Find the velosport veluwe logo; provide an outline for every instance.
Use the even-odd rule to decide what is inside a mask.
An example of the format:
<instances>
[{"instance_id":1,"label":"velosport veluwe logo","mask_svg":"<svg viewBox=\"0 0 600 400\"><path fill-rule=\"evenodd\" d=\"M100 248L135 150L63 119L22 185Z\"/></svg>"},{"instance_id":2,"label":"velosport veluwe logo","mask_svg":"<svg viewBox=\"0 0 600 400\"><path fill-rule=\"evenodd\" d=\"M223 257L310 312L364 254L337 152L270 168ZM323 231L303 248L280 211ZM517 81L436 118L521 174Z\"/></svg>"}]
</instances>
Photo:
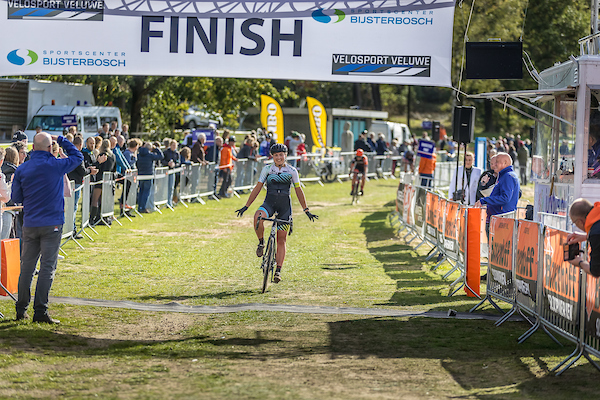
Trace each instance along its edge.
<instances>
[{"instance_id":1,"label":"velosport veluwe logo","mask_svg":"<svg viewBox=\"0 0 600 400\"><path fill-rule=\"evenodd\" d=\"M15 65L30 65L34 63L38 60L38 55L34 51L26 49L15 49L8 54L7 58L9 62Z\"/></svg>"},{"instance_id":2,"label":"velosport veluwe logo","mask_svg":"<svg viewBox=\"0 0 600 400\"><path fill-rule=\"evenodd\" d=\"M312 12L312 18L317 21L323 23L329 23L331 22L336 23L340 22L345 19L345 13L342 11L337 9L333 10L327 10L327 13L322 9L318 9ZM338 20L333 20L333 14ZM331 14L332 16L326 14Z\"/></svg>"}]
</instances>

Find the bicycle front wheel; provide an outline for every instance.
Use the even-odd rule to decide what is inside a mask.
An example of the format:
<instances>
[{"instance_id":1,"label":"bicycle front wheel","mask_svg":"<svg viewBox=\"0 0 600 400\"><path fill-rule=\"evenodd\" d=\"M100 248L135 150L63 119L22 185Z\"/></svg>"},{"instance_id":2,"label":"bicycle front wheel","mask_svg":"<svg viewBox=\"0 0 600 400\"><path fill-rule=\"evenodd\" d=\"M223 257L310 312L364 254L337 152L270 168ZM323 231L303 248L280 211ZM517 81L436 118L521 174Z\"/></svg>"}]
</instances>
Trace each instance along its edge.
<instances>
[{"instance_id":1,"label":"bicycle front wheel","mask_svg":"<svg viewBox=\"0 0 600 400\"><path fill-rule=\"evenodd\" d=\"M271 235L268 240L265 252L263 256L262 266L263 272L263 276L262 293L265 293L268 285L269 279L269 275L272 271L275 260L275 238Z\"/></svg>"}]
</instances>

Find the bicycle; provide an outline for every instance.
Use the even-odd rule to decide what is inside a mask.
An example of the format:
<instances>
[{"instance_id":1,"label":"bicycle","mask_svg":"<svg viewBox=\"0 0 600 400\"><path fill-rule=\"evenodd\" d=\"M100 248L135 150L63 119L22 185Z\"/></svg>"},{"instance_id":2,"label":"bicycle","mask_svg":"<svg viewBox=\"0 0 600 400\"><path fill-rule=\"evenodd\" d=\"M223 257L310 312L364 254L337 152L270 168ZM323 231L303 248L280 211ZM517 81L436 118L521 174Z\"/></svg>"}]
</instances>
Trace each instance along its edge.
<instances>
[{"instance_id":1,"label":"bicycle","mask_svg":"<svg viewBox=\"0 0 600 400\"><path fill-rule=\"evenodd\" d=\"M276 240L277 228L279 223L291 224L291 221L274 218L266 218L259 216L256 225L255 229L258 229L258 226L261 220L266 221L271 221L273 222L270 234L266 244L261 265L261 269L263 270L263 274L262 293L265 293L269 280L269 274L271 277L271 283L273 280L273 276L276 263ZM292 232L291 226L288 235Z\"/></svg>"},{"instance_id":2,"label":"bicycle","mask_svg":"<svg viewBox=\"0 0 600 400\"><path fill-rule=\"evenodd\" d=\"M353 175L355 175L355 177L353 181L352 190L352 205L358 204L359 200L359 194L360 190L359 190L361 183L363 175L363 173L359 172L353 172L352 176Z\"/></svg>"}]
</instances>

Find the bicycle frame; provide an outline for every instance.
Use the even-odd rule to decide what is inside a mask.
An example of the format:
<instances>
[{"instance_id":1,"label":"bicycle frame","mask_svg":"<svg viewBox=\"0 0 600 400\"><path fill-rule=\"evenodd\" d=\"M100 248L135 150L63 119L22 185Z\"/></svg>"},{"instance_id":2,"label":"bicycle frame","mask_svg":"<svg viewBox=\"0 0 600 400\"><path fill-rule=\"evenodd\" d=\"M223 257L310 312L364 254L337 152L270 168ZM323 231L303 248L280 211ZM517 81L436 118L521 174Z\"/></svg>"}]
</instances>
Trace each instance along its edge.
<instances>
[{"instance_id":1,"label":"bicycle frame","mask_svg":"<svg viewBox=\"0 0 600 400\"><path fill-rule=\"evenodd\" d=\"M266 246L261 265L263 272L263 278L262 293L265 292L268 285L269 277L269 273L271 276L271 281L273 280L274 266L276 264L277 244L277 228L279 223L291 224L291 221L278 219L279 218L265 218L261 216L258 216L255 229L258 229L260 221L271 221L273 222L269 236L267 240Z\"/></svg>"}]
</instances>

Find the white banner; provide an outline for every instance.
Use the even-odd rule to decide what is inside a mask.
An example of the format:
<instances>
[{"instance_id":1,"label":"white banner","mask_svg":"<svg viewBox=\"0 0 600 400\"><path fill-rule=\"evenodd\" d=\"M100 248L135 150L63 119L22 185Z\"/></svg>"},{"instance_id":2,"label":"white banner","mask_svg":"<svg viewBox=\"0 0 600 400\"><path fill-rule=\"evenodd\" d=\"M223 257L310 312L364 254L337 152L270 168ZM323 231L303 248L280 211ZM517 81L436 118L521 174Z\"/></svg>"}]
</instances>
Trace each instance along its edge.
<instances>
[{"instance_id":1,"label":"white banner","mask_svg":"<svg viewBox=\"0 0 600 400\"><path fill-rule=\"evenodd\" d=\"M450 75L454 0L282 1L246 1L224 2L193 0L171 1L165 0L0 0L0 37L0 76L45 75L152 75L256 78L364 82L434 86L451 86Z\"/></svg>"}]
</instances>

